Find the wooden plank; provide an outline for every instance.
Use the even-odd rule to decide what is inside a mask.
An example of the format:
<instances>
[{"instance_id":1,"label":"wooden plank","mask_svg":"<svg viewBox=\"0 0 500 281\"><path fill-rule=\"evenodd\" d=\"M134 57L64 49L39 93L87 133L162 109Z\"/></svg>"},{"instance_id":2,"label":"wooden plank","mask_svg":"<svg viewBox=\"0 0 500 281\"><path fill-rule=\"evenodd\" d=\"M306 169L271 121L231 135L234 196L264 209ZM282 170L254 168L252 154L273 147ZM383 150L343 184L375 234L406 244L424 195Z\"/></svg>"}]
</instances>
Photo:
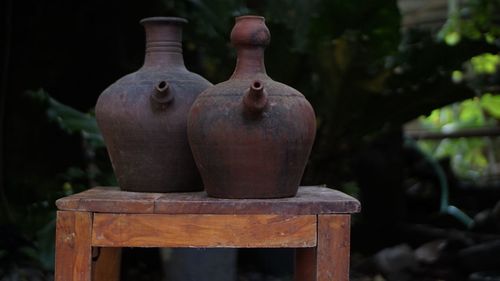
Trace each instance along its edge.
<instances>
[{"instance_id":1,"label":"wooden plank","mask_svg":"<svg viewBox=\"0 0 500 281\"><path fill-rule=\"evenodd\" d=\"M96 187L77 194L62 198L56 201L56 205L59 210L88 211L86 212L108 212L131 213L153 213L154 211L155 200L163 195L159 193L145 193L121 191L116 187Z\"/></svg>"},{"instance_id":2,"label":"wooden plank","mask_svg":"<svg viewBox=\"0 0 500 281\"><path fill-rule=\"evenodd\" d=\"M93 246L112 247L238 247L242 248L249 247L261 247L265 248L282 247L314 247L316 243L316 216L311 215L299 216L271 215L174 215L128 214L95 214L92 238Z\"/></svg>"},{"instance_id":3,"label":"wooden plank","mask_svg":"<svg viewBox=\"0 0 500 281\"><path fill-rule=\"evenodd\" d=\"M294 281L316 281L317 260L316 259L317 254L316 247L312 248L297 248L295 255L295 268Z\"/></svg>"},{"instance_id":4,"label":"wooden plank","mask_svg":"<svg viewBox=\"0 0 500 281\"><path fill-rule=\"evenodd\" d=\"M120 281L121 256L121 248L97 248L98 256L93 263L92 270L93 281Z\"/></svg>"},{"instance_id":5,"label":"wooden plank","mask_svg":"<svg viewBox=\"0 0 500 281\"><path fill-rule=\"evenodd\" d=\"M355 199L338 191L323 187L301 187L296 197L273 199L221 199L208 197L205 192L173 193L160 194L156 193L141 193L120 191L116 188L96 188L58 200L56 203L59 209L110 213L151 213L174 214L271 214L294 215L304 215L338 213L355 213L360 211L360 203Z\"/></svg>"},{"instance_id":6,"label":"wooden plank","mask_svg":"<svg viewBox=\"0 0 500 281\"><path fill-rule=\"evenodd\" d=\"M317 281L349 281L350 243L350 215L320 215L318 218L318 229L317 252L317 269L316 273L317 277Z\"/></svg>"},{"instance_id":7,"label":"wooden plank","mask_svg":"<svg viewBox=\"0 0 500 281\"><path fill-rule=\"evenodd\" d=\"M56 249L55 272L55 281L91 281L91 236L92 218L91 213L83 212L79 212L57 211L56 236Z\"/></svg>"},{"instance_id":8,"label":"wooden plank","mask_svg":"<svg viewBox=\"0 0 500 281\"><path fill-rule=\"evenodd\" d=\"M226 199L210 198L204 193L190 194L184 193L170 194L166 194L157 199L155 205L155 213L184 214L194 213L215 214L276 214L303 215L323 213L352 213L359 212L360 208L359 202L355 199L338 191L323 187L301 187L295 197L272 199Z\"/></svg>"}]
</instances>

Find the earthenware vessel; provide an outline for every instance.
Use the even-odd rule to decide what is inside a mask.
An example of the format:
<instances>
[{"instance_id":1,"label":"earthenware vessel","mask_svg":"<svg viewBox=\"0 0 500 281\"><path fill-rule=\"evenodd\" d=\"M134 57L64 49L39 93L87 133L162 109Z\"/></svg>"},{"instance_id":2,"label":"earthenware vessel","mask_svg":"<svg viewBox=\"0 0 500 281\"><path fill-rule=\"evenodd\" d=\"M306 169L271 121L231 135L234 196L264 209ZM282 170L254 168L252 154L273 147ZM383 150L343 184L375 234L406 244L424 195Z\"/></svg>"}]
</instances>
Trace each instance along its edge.
<instances>
[{"instance_id":1,"label":"earthenware vessel","mask_svg":"<svg viewBox=\"0 0 500 281\"><path fill-rule=\"evenodd\" d=\"M202 77L187 70L184 64L182 50L182 25L187 22L184 18L154 17L141 20L146 32L146 45L144 65L137 71L121 78L105 90L99 97L96 107L96 118L103 135L120 188L129 191L155 192L192 191L202 189L201 178L194 162L187 138L186 128L188 111L196 97L211 84Z\"/></svg>"},{"instance_id":2,"label":"earthenware vessel","mask_svg":"<svg viewBox=\"0 0 500 281\"><path fill-rule=\"evenodd\" d=\"M315 114L310 104L300 92L286 85L272 80L266 73L264 62L264 50L270 41L270 33L262 16L243 16L237 18L231 34L231 42L237 50L237 61L235 70L230 79L207 89L196 99L189 113L188 126L188 136L194 157L202 177L204 186L209 196L224 198L274 198L295 196L313 144L316 129Z\"/></svg>"}]
</instances>

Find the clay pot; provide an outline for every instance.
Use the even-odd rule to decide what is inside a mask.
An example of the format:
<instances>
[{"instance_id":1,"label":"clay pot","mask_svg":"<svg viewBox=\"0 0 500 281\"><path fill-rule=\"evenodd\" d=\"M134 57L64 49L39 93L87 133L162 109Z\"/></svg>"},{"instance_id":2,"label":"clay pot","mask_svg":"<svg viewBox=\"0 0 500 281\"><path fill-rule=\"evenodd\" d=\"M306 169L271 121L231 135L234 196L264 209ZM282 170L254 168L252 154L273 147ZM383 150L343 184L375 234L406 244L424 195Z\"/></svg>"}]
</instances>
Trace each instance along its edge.
<instances>
[{"instance_id":1,"label":"clay pot","mask_svg":"<svg viewBox=\"0 0 500 281\"><path fill-rule=\"evenodd\" d=\"M202 189L201 180L188 145L186 127L188 111L196 97L211 84L200 76L187 70L184 64L182 52L182 24L188 22L183 18L156 17L143 19L141 23L146 29L146 51L144 65L137 71L121 78L105 90L99 97L96 107L96 117L104 138L118 182L122 190L146 192L193 191Z\"/></svg>"},{"instance_id":2,"label":"clay pot","mask_svg":"<svg viewBox=\"0 0 500 281\"><path fill-rule=\"evenodd\" d=\"M264 50L270 41L270 34L263 17L253 16L243 16L237 18L231 34L231 41L237 50L237 62L235 71L229 80L209 88L198 97L190 110L188 122L188 136L195 160L201 174L205 188L209 196L224 198L274 198L295 196L314 141L316 126L313 108L301 93L287 85L274 81L267 76L264 64Z\"/></svg>"}]
</instances>

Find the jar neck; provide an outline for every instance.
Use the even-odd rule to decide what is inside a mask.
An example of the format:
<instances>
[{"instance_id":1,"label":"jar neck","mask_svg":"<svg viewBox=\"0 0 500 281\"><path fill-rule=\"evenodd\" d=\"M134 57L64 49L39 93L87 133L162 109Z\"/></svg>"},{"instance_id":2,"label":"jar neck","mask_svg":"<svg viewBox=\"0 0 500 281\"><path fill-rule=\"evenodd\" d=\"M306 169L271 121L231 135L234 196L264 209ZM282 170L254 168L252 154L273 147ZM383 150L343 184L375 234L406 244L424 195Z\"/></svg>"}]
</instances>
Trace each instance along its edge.
<instances>
[{"instance_id":1,"label":"jar neck","mask_svg":"<svg viewBox=\"0 0 500 281\"><path fill-rule=\"evenodd\" d=\"M179 24L161 21L157 22L152 21L144 23L146 35L146 45L145 52L144 67L149 67L161 65L168 65L172 67L185 68L182 51L182 28Z\"/></svg>"},{"instance_id":2,"label":"jar neck","mask_svg":"<svg viewBox=\"0 0 500 281\"><path fill-rule=\"evenodd\" d=\"M266 74L264 59L264 54L265 48L261 46L238 46L237 53L237 59L236 66L231 78L251 78L257 74Z\"/></svg>"}]
</instances>

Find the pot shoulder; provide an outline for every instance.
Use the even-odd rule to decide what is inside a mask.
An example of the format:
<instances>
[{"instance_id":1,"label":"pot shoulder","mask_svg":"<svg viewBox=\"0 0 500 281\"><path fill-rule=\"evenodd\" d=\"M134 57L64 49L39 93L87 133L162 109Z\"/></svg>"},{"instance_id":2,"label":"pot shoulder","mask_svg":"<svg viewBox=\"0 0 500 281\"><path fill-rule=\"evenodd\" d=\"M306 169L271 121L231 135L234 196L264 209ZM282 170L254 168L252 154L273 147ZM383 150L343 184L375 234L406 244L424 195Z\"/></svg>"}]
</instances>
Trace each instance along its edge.
<instances>
[{"instance_id":1,"label":"pot shoulder","mask_svg":"<svg viewBox=\"0 0 500 281\"><path fill-rule=\"evenodd\" d=\"M204 91L202 94L204 97L223 96L243 96L255 81L261 82L268 96L285 96L298 97L304 98L304 96L297 90L285 84L275 81L271 79L266 75L258 75L253 78L236 79L232 79L222 82L211 87Z\"/></svg>"},{"instance_id":2,"label":"pot shoulder","mask_svg":"<svg viewBox=\"0 0 500 281\"><path fill-rule=\"evenodd\" d=\"M119 79L104 90L97 100L96 109L96 114L99 119L99 115L107 115L111 112L127 111L131 108L141 107L150 105L150 96L155 92L155 87L163 81L167 82L171 91L175 94L174 108L183 107L187 107L186 112L199 94L212 85L209 81L197 74L188 71L184 69L180 70L156 67L142 68L137 71L124 76Z\"/></svg>"},{"instance_id":3,"label":"pot shoulder","mask_svg":"<svg viewBox=\"0 0 500 281\"><path fill-rule=\"evenodd\" d=\"M135 72L126 75L120 78L105 89L100 96L100 99L102 96L113 95L119 93L133 93L138 92L144 88L149 88L162 81L165 81L172 85L183 88L185 90L191 90L199 94L205 89L213 85L207 80L198 74L185 70L178 70L166 68L150 67L152 68L142 68Z\"/></svg>"},{"instance_id":4,"label":"pot shoulder","mask_svg":"<svg viewBox=\"0 0 500 281\"><path fill-rule=\"evenodd\" d=\"M241 143L254 142L256 135L263 139L276 139L303 142L308 142L314 138L316 126L315 114L311 105L300 92L288 86L270 79L261 81L268 96L267 106L259 113L248 113L244 107L243 98L254 79L232 79L209 88L198 97L191 109L188 122L188 127L192 141L196 143L223 142Z\"/></svg>"}]
</instances>

